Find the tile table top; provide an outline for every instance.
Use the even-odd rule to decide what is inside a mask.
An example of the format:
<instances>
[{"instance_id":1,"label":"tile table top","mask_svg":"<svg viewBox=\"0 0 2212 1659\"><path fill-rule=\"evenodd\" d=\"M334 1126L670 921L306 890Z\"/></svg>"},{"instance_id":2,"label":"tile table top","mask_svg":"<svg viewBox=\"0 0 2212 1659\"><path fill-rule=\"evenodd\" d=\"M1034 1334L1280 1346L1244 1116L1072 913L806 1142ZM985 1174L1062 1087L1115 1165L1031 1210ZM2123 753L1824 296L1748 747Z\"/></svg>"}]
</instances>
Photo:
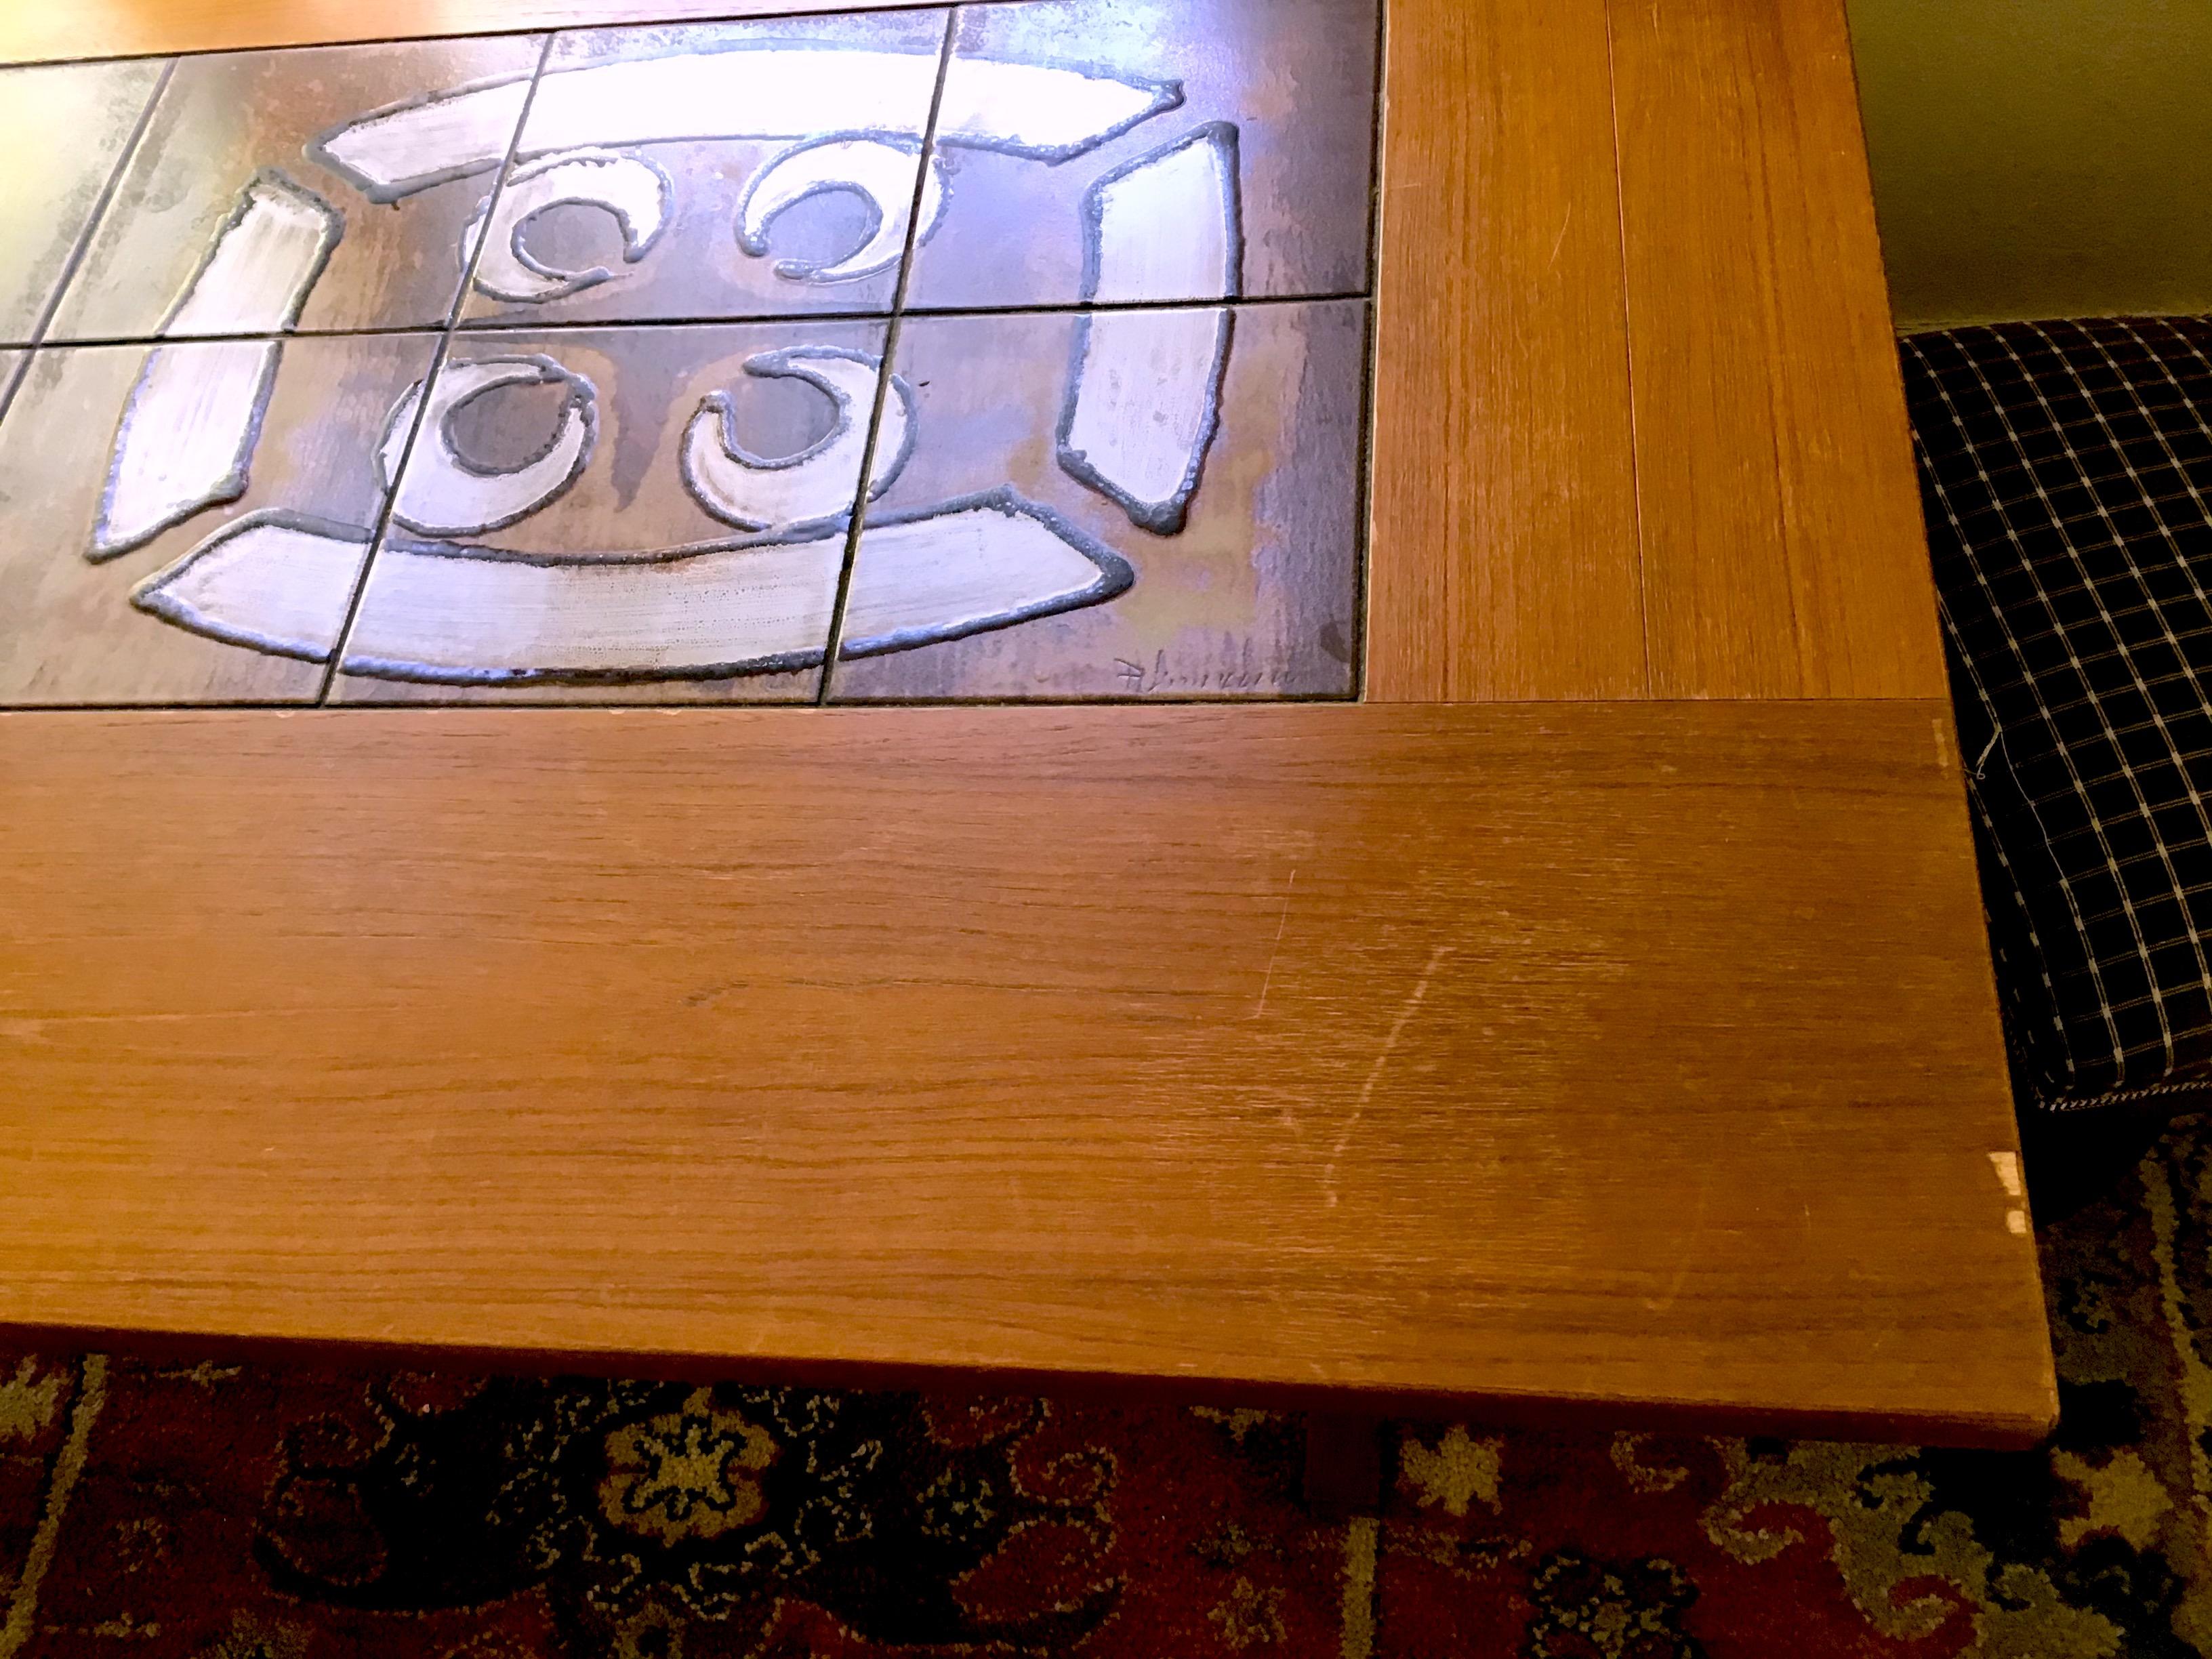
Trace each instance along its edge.
<instances>
[{"instance_id":1,"label":"tile table top","mask_svg":"<svg viewBox=\"0 0 2212 1659\"><path fill-rule=\"evenodd\" d=\"M0 343L21 351L0 410L0 706L256 702L971 700L1352 696L1358 684L1377 20L1372 0L1037 0L1026 3L305 48L0 71L0 104L37 187L8 203L10 252L0 264Z\"/></svg>"}]
</instances>

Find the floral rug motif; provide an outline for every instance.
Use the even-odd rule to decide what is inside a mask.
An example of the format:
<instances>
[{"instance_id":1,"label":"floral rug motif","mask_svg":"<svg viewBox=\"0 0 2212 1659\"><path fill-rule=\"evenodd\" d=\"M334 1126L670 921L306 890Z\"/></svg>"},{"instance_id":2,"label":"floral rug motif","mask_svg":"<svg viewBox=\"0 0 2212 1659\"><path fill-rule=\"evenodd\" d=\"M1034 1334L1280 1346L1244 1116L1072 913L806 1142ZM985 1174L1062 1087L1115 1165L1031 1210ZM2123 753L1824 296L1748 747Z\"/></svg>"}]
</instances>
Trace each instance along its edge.
<instances>
[{"instance_id":1,"label":"floral rug motif","mask_svg":"<svg viewBox=\"0 0 2212 1659\"><path fill-rule=\"evenodd\" d=\"M1506 1431L1462 1422L1390 1425L1393 1480L1379 1518L1319 1520L1301 1502L1302 1425L1282 1413L661 1382L383 1374L16 1354L0 1362L0 1656L127 1655L143 1659L1000 1659L1071 1655L1090 1659L1723 1659L1726 1656L2130 1659L2212 1654L2212 1121L2183 1119L2114 1194L2041 1233L2062 1387L2062 1427L2048 1447L2015 1455L1757 1439Z\"/></svg>"}]
</instances>

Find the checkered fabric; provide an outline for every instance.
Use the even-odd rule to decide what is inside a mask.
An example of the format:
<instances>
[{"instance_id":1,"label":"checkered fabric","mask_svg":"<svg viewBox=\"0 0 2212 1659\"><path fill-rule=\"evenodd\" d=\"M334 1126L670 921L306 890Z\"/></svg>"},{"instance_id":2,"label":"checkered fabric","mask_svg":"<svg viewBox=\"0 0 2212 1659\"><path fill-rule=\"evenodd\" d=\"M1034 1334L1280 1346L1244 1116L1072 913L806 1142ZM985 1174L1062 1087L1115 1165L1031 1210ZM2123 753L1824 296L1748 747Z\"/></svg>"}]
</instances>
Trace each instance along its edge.
<instances>
[{"instance_id":1,"label":"checkered fabric","mask_svg":"<svg viewBox=\"0 0 2212 1659\"><path fill-rule=\"evenodd\" d=\"M2212 318L2168 318L2013 324L1917 334L1902 341L1904 368L1997 970L2019 1085L2038 1104L2058 1109L2212 1093Z\"/></svg>"}]
</instances>

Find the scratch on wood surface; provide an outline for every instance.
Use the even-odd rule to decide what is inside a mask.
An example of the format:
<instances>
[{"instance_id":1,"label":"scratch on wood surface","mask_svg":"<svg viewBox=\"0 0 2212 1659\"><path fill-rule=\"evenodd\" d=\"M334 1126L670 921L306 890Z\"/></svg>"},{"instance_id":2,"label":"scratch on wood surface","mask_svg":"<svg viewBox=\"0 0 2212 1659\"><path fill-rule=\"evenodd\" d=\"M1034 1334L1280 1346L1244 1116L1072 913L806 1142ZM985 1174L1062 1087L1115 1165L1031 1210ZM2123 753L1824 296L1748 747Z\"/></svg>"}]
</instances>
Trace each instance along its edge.
<instances>
[{"instance_id":1,"label":"scratch on wood surface","mask_svg":"<svg viewBox=\"0 0 2212 1659\"><path fill-rule=\"evenodd\" d=\"M1548 268L1556 270L1567 232L1571 225L1573 214L1573 204L1571 200L1548 261Z\"/></svg>"},{"instance_id":2,"label":"scratch on wood surface","mask_svg":"<svg viewBox=\"0 0 2212 1659\"><path fill-rule=\"evenodd\" d=\"M1335 1184L1336 1167L1363 1118L1387 1065L1424 999L1441 963L1454 953L1455 946L1439 945L1431 949L1429 960L1405 1000L1370 1069L1352 1109L1338 1136L1323 1176L1326 1206L1334 1208L1340 1200Z\"/></svg>"},{"instance_id":3,"label":"scratch on wood surface","mask_svg":"<svg viewBox=\"0 0 2212 1659\"><path fill-rule=\"evenodd\" d=\"M1264 1011L1274 968L1279 957L1281 945L1286 927L1292 890L1294 890L1297 871L1293 866L1285 887L1278 927L1259 999L1252 1017L1257 1018Z\"/></svg>"},{"instance_id":4,"label":"scratch on wood surface","mask_svg":"<svg viewBox=\"0 0 2212 1659\"><path fill-rule=\"evenodd\" d=\"M1644 1305L1649 1313L1664 1313L1676 1302L1692 1269L1694 1252L1707 1229L1711 1184L1710 1177L1700 1179L1694 1218L1690 1238L1682 1249L1680 1259L1667 1290L1660 1297L1646 1298ZM1810 1218L1808 1205L1807 1210L1808 1223Z\"/></svg>"}]
</instances>

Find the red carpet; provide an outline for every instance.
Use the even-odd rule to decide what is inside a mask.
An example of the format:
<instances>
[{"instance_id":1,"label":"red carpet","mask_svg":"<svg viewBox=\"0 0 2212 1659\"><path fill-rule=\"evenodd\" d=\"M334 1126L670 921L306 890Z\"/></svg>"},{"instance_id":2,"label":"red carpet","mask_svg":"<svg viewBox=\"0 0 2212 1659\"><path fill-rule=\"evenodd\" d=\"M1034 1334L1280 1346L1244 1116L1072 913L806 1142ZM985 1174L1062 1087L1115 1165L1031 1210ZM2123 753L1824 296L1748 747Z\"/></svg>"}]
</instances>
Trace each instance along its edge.
<instances>
[{"instance_id":1,"label":"red carpet","mask_svg":"<svg viewBox=\"0 0 2212 1659\"><path fill-rule=\"evenodd\" d=\"M1127 1658L1684 1659L1687 1656L1990 1656L1991 1659L2137 1658L2212 1651L2212 1126L2187 1121L2112 1196L2043 1233L2063 1396L2063 1425L2051 1447L2011 1455L1722 1438L1532 1435L1459 1424L1393 1426L1394 1486L1380 1520L1323 1524L1302 1506L1299 1425L1273 1414L640 1383L434 1377L15 1355L0 1368L0 1567L8 1585L0 1656L485 1659L1052 1654Z\"/></svg>"}]
</instances>

